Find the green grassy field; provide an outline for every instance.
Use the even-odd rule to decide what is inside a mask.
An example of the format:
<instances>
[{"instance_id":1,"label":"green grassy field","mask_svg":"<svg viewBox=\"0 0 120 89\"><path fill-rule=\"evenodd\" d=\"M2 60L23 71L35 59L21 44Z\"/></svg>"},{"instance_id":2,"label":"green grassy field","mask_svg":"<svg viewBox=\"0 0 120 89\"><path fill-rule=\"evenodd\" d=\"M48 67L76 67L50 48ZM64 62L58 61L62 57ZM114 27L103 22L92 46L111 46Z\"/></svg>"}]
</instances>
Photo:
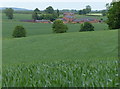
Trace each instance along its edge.
<instances>
[{"instance_id":1,"label":"green grassy field","mask_svg":"<svg viewBox=\"0 0 120 89\"><path fill-rule=\"evenodd\" d=\"M3 57L3 75L2 86L13 87L68 87L114 87L118 86L118 70L117 72L118 65L117 61L118 51L118 31L116 30L105 30L103 29L107 29L107 25L103 23L99 23L93 24L96 26L94 32L78 32L80 27L80 24L67 24L70 30L66 33L60 34L53 34L51 30L51 24L30 23L20 22L19 21L20 16L16 14L16 20L10 21L9 21L3 16L4 17L3 22ZM12 38L11 36L13 29L16 25L23 25L26 29L28 33L26 38Z\"/></svg>"},{"instance_id":2,"label":"green grassy field","mask_svg":"<svg viewBox=\"0 0 120 89\"><path fill-rule=\"evenodd\" d=\"M3 30L2 34L3 32L3 38L10 38L12 37L11 33L12 35L13 29L16 27L14 26L20 25L24 26L27 32L27 36L41 35L44 34L53 34L52 31L52 24L37 23L20 22L20 20L27 19L31 19L31 15L29 13L28 16L26 14L22 14L18 15L20 14L15 14L15 19L11 20L7 20L6 16L3 14L3 21L2 25L4 30ZM94 23L95 31L109 30L108 29L108 28L107 24L103 23ZM67 24L69 29L68 28L68 32L78 32L80 29L81 24Z\"/></svg>"}]
</instances>

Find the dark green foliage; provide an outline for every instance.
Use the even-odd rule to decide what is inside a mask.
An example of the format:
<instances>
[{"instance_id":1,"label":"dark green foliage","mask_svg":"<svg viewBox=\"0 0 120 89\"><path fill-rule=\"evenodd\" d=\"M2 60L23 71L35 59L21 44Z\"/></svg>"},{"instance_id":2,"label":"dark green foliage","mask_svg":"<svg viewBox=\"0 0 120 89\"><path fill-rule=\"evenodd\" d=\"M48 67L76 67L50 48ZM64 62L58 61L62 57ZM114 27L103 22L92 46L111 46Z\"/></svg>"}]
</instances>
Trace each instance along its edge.
<instances>
[{"instance_id":1,"label":"dark green foliage","mask_svg":"<svg viewBox=\"0 0 120 89\"><path fill-rule=\"evenodd\" d=\"M37 8L33 11L36 12L37 14L41 14L41 11Z\"/></svg>"},{"instance_id":2,"label":"dark green foliage","mask_svg":"<svg viewBox=\"0 0 120 89\"><path fill-rule=\"evenodd\" d=\"M91 12L91 6L89 5L87 5L85 9L81 10L78 11L79 16L80 15L84 15Z\"/></svg>"},{"instance_id":3,"label":"dark green foliage","mask_svg":"<svg viewBox=\"0 0 120 89\"><path fill-rule=\"evenodd\" d=\"M88 5L86 7L86 13L90 13L91 11L91 7L92 6Z\"/></svg>"},{"instance_id":4,"label":"dark green foliage","mask_svg":"<svg viewBox=\"0 0 120 89\"><path fill-rule=\"evenodd\" d=\"M107 16L108 18L107 24L108 24L110 29L119 29L120 27L120 0L119 2L115 2L110 5Z\"/></svg>"},{"instance_id":5,"label":"dark green foliage","mask_svg":"<svg viewBox=\"0 0 120 89\"><path fill-rule=\"evenodd\" d=\"M32 17L34 20L38 20L39 18L38 14L36 14L38 13L34 11L32 15Z\"/></svg>"},{"instance_id":6,"label":"dark green foliage","mask_svg":"<svg viewBox=\"0 0 120 89\"><path fill-rule=\"evenodd\" d=\"M14 10L11 8L6 8L4 12L8 18L9 19L13 19L13 14Z\"/></svg>"},{"instance_id":7,"label":"dark green foliage","mask_svg":"<svg viewBox=\"0 0 120 89\"><path fill-rule=\"evenodd\" d=\"M83 31L94 31L94 27L91 23L87 22L86 22L82 24L81 27L80 32Z\"/></svg>"},{"instance_id":8,"label":"dark green foliage","mask_svg":"<svg viewBox=\"0 0 120 89\"><path fill-rule=\"evenodd\" d=\"M33 11L39 13L41 11L37 8Z\"/></svg>"},{"instance_id":9,"label":"dark green foliage","mask_svg":"<svg viewBox=\"0 0 120 89\"><path fill-rule=\"evenodd\" d=\"M83 10L79 10L78 13L80 15L84 14L83 13Z\"/></svg>"},{"instance_id":10,"label":"dark green foliage","mask_svg":"<svg viewBox=\"0 0 120 89\"><path fill-rule=\"evenodd\" d=\"M54 10L52 6L50 6L46 8L45 11L47 14L54 14Z\"/></svg>"},{"instance_id":11,"label":"dark green foliage","mask_svg":"<svg viewBox=\"0 0 120 89\"><path fill-rule=\"evenodd\" d=\"M14 38L25 37L26 37L26 32L24 27L22 26L16 26L14 30L12 35Z\"/></svg>"},{"instance_id":12,"label":"dark green foliage","mask_svg":"<svg viewBox=\"0 0 120 89\"><path fill-rule=\"evenodd\" d=\"M86 9L82 9L84 10L79 10L78 14L79 12L79 15L83 15L87 14Z\"/></svg>"},{"instance_id":13,"label":"dark green foliage","mask_svg":"<svg viewBox=\"0 0 120 89\"><path fill-rule=\"evenodd\" d=\"M107 12L107 10L102 10L101 12L103 16L106 16Z\"/></svg>"},{"instance_id":14,"label":"dark green foliage","mask_svg":"<svg viewBox=\"0 0 120 89\"><path fill-rule=\"evenodd\" d=\"M60 13L58 9L57 10L57 15L59 18Z\"/></svg>"},{"instance_id":15,"label":"dark green foliage","mask_svg":"<svg viewBox=\"0 0 120 89\"><path fill-rule=\"evenodd\" d=\"M57 17L57 15L55 14L43 14L39 16L39 20L46 19L47 20L54 21Z\"/></svg>"},{"instance_id":16,"label":"dark green foliage","mask_svg":"<svg viewBox=\"0 0 120 89\"><path fill-rule=\"evenodd\" d=\"M54 21L54 22L52 26L52 29L54 33L65 33L68 29L67 25L64 24L62 20L58 20Z\"/></svg>"}]
</instances>

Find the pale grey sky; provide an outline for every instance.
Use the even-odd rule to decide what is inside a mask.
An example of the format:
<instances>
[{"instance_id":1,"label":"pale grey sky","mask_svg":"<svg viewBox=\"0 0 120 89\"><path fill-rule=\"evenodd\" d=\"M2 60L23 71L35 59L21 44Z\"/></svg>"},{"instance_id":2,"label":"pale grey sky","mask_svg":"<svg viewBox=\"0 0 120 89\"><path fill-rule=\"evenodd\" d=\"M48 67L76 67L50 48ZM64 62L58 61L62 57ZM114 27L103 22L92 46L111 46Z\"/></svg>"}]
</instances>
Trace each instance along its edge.
<instances>
[{"instance_id":1,"label":"pale grey sky","mask_svg":"<svg viewBox=\"0 0 120 89\"><path fill-rule=\"evenodd\" d=\"M93 10L99 10L97 9L101 10L99 9L105 9L105 4L108 3L109 3L113 0L0 0L0 7L17 7L21 8L32 9L32 10L36 8L39 8L40 10L44 10L45 8L49 6L53 6L54 9L77 9L77 10L85 8L86 5L90 5L91 6Z\"/></svg>"}]
</instances>

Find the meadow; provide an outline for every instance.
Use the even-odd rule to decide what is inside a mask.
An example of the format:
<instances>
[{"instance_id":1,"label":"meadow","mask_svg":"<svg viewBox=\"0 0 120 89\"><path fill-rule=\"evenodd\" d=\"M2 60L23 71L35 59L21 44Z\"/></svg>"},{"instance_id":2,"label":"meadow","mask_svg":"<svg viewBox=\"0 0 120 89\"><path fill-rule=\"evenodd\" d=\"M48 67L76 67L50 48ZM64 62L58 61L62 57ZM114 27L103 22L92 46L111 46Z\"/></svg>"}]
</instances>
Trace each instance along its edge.
<instances>
[{"instance_id":1,"label":"meadow","mask_svg":"<svg viewBox=\"0 0 120 89\"><path fill-rule=\"evenodd\" d=\"M30 15L24 14L18 15L20 14L16 14L14 20L7 20L7 19L4 14L3 17L3 55L2 53L3 59L3 65L2 63L3 71L2 86L5 87L114 87L118 86L118 57L117 59L118 53L118 38L118 30L108 30L108 26L104 23L98 23L92 24L96 27L94 32L78 32L80 28L80 24L67 24L69 29L67 33L59 34L52 33L51 24L31 23L21 22L18 20L25 19L30 19L31 17ZM11 34L13 30L16 25L22 25L26 28L27 32L27 37L19 38L12 38Z\"/></svg>"},{"instance_id":2,"label":"meadow","mask_svg":"<svg viewBox=\"0 0 120 89\"><path fill-rule=\"evenodd\" d=\"M31 14L15 14L14 17L16 19L10 20L9 21L5 15L4 13L3 16L3 20L2 24L4 31L3 29L2 35L3 33L3 38L10 38L13 36L11 35L16 25L20 25L24 26L27 32L27 36L39 35L48 34L53 34L52 31L52 24L36 23L24 22L20 22L20 20L29 19L31 19ZM78 32L80 30L80 26L82 25L79 24L67 24L69 29L68 28L68 32ZM107 24L101 23L96 23L92 24L94 25L96 31L107 30L108 30L108 28ZM87 16L79 16L79 18L82 18ZM86 17L90 17L92 16L88 16Z\"/></svg>"}]
</instances>

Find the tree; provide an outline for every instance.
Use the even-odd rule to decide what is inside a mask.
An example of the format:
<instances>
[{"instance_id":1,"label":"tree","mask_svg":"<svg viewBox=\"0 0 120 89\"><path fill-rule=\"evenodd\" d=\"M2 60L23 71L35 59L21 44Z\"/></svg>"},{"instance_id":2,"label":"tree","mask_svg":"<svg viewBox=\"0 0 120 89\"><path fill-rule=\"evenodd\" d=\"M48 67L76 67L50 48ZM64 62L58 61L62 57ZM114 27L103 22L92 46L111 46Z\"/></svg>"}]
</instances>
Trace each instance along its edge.
<instances>
[{"instance_id":1,"label":"tree","mask_svg":"<svg viewBox=\"0 0 120 89\"><path fill-rule=\"evenodd\" d=\"M68 29L67 25L64 24L62 20L56 20L53 22L52 29L54 33L65 33Z\"/></svg>"},{"instance_id":2,"label":"tree","mask_svg":"<svg viewBox=\"0 0 120 89\"><path fill-rule=\"evenodd\" d=\"M120 0L119 2L115 2L111 3L110 7L109 7L107 15L108 19L107 23L110 29L119 29L120 27Z\"/></svg>"},{"instance_id":3,"label":"tree","mask_svg":"<svg viewBox=\"0 0 120 89\"><path fill-rule=\"evenodd\" d=\"M91 7L92 6L88 5L86 7L86 13L90 13L91 11Z\"/></svg>"},{"instance_id":4,"label":"tree","mask_svg":"<svg viewBox=\"0 0 120 89\"><path fill-rule=\"evenodd\" d=\"M101 12L103 16L106 16L107 12L107 10L102 10Z\"/></svg>"},{"instance_id":5,"label":"tree","mask_svg":"<svg viewBox=\"0 0 120 89\"><path fill-rule=\"evenodd\" d=\"M82 9L84 10L79 10L78 14L79 12L79 15L83 15L87 14L87 13L86 9Z\"/></svg>"},{"instance_id":6,"label":"tree","mask_svg":"<svg viewBox=\"0 0 120 89\"><path fill-rule=\"evenodd\" d=\"M94 31L94 27L91 23L87 22L86 22L82 24L81 23L81 27L80 32L85 31Z\"/></svg>"},{"instance_id":7,"label":"tree","mask_svg":"<svg viewBox=\"0 0 120 89\"><path fill-rule=\"evenodd\" d=\"M79 10L78 13L80 15L84 14L83 13L83 10Z\"/></svg>"},{"instance_id":8,"label":"tree","mask_svg":"<svg viewBox=\"0 0 120 89\"><path fill-rule=\"evenodd\" d=\"M34 11L35 12L38 14L40 13L40 11L37 7Z\"/></svg>"},{"instance_id":9,"label":"tree","mask_svg":"<svg viewBox=\"0 0 120 89\"><path fill-rule=\"evenodd\" d=\"M106 5L106 10L108 10L110 6L108 2Z\"/></svg>"},{"instance_id":10,"label":"tree","mask_svg":"<svg viewBox=\"0 0 120 89\"><path fill-rule=\"evenodd\" d=\"M32 17L34 20L38 20L39 18L38 14L36 14L38 13L34 11L32 15Z\"/></svg>"},{"instance_id":11,"label":"tree","mask_svg":"<svg viewBox=\"0 0 120 89\"><path fill-rule=\"evenodd\" d=\"M59 10L57 8L57 15L59 18Z\"/></svg>"},{"instance_id":12,"label":"tree","mask_svg":"<svg viewBox=\"0 0 120 89\"><path fill-rule=\"evenodd\" d=\"M54 10L52 6L50 6L46 8L45 11L47 14L54 14Z\"/></svg>"},{"instance_id":13,"label":"tree","mask_svg":"<svg viewBox=\"0 0 120 89\"><path fill-rule=\"evenodd\" d=\"M37 12L41 11L37 8L33 11Z\"/></svg>"},{"instance_id":14,"label":"tree","mask_svg":"<svg viewBox=\"0 0 120 89\"><path fill-rule=\"evenodd\" d=\"M24 27L22 26L16 26L14 30L12 35L14 38L25 37L26 37L26 31Z\"/></svg>"},{"instance_id":15,"label":"tree","mask_svg":"<svg viewBox=\"0 0 120 89\"><path fill-rule=\"evenodd\" d=\"M82 13L85 14L83 15L87 14L86 8L85 10L84 8Z\"/></svg>"},{"instance_id":16,"label":"tree","mask_svg":"<svg viewBox=\"0 0 120 89\"><path fill-rule=\"evenodd\" d=\"M5 12L5 13L8 18L9 19L13 19L13 14L14 10L11 8L6 8L4 12Z\"/></svg>"}]
</instances>

